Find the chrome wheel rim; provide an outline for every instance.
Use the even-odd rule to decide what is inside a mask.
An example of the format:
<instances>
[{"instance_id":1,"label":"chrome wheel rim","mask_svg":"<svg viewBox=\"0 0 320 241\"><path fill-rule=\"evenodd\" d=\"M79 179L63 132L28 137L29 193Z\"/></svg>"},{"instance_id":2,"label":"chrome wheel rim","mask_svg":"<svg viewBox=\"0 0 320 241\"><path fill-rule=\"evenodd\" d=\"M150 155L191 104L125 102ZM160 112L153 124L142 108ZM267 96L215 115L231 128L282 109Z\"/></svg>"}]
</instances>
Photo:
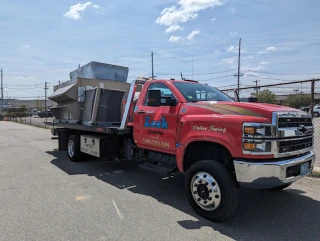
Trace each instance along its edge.
<instances>
[{"instance_id":1,"label":"chrome wheel rim","mask_svg":"<svg viewBox=\"0 0 320 241\"><path fill-rule=\"evenodd\" d=\"M71 140L69 140L68 147L68 153L70 157L73 157L75 152L75 146L73 141Z\"/></svg>"},{"instance_id":2,"label":"chrome wheel rim","mask_svg":"<svg viewBox=\"0 0 320 241\"><path fill-rule=\"evenodd\" d=\"M209 173L203 172L197 172L193 177L190 184L191 184L190 189L191 187L191 193L194 199L198 206L207 211L212 211L216 209L220 205L221 199L221 192L218 184L216 180Z\"/></svg>"}]
</instances>

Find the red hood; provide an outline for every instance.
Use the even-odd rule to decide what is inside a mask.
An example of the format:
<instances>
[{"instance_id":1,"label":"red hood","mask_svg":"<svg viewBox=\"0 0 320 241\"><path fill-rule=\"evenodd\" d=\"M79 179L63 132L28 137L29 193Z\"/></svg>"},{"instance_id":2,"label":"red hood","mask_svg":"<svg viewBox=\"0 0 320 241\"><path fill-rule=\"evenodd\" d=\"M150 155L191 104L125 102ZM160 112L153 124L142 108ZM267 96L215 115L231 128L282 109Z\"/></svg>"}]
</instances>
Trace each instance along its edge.
<instances>
[{"instance_id":1,"label":"red hood","mask_svg":"<svg viewBox=\"0 0 320 241\"><path fill-rule=\"evenodd\" d=\"M249 116L262 117L266 118L271 119L273 112L302 112L299 110L288 107L270 104L258 103L236 102L225 102L203 101L200 102L192 103L187 103L186 106L203 108L211 111L217 114L230 115L238 115Z\"/></svg>"}]
</instances>

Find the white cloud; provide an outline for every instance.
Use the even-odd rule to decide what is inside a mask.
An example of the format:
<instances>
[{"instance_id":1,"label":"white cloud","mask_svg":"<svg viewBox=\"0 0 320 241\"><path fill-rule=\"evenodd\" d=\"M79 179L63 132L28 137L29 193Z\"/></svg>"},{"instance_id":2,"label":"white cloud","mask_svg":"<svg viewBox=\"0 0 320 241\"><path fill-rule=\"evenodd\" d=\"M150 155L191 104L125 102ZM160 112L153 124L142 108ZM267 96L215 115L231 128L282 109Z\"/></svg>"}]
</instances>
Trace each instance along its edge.
<instances>
[{"instance_id":1,"label":"white cloud","mask_svg":"<svg viewBox=\"0 0 320 241\"><path fill-rule=\"evenodd\" d=\"M233 64L237 58L238 57L232 57L234 58L230 58L224 59L223 58L222 63L229 64Z\"/></svg>"},{"instance_id":2,"label":"white cloud","mask_svg":"<svg viewBox=\"0 0 320 241\"><path fill-rule=\"evenodd\" d=\"M222 53L222 52L217 50L217 51L214 52L214 54L218 55Z\"/></svg>"},{"instance_id":3,"label":"white cloud","mask_svg":"<svg viewBox=\"0 0 320 241\"><path fill-rule=\"evenodd\" d=\"M24 48L30 48L29 45L26 44L25 46L24 44Z\"/></svg>"},{"instance_id":4,"label":"white cloud","mask_svg":"<svg viewBox=\"0 0 320 241\"><path fill-rule=\"evenodd\" d=\"M251 55L252 56L243 57L244 60L249 59L253 59L255 57Z\"/></svg>"},{"instance_id":5,"label":"white cloud","mask_svg":"<svg viewBox=\"0 0 320 241\"><path fill-rule=\"evenodd\" d=\"M232 36L236 36L237 34L237 32L230 32L229 35Z\"/></svg>"},{"instance_id":6,"label":"white cloud","mask_svg":"<svg viewBox=\"0 0 320 241\"><path fill-rule=\"evenodd\" d=\"M198 30L193 30L187 37L188 40L192 40L196 34L197 35L200 34L200 31Z\"/></svg>"},{"instance_id":7,"label":"white cloud","mask_svg":"<svg viewBox=\"0 0 320 241\"><path fill-rule=\"evenodd\" d=\"M101 8L99 5L94 5L91 7L95 8L99 8L97 9Z\"/></svg>"},{"instance_id":8,"label":"white cloud","mask_svg":"<svg viewBox=\"0 0 320 241\"><path fill-rule=\"evenodd\" d=\"M69 11L64 14L64 17L69 18L75 20L80 20L82 18L81 13L82 12L93 3L90 2L87 2L83 4L80 3L70 6Z\"/></svg>"},{"instance_id":9,"label":"white cloud","mask_svg":"<svg viewBox=\"0 0 320 241\"><path fill-rule=\"evenodd\" d=\"M34 77L30 76L28 77L15 77L12 79L19 80L28 80L36 78Z\"/></svg>"},{"instance_id":10,"label":"white cloud","mask_svg":"<svg viewBox=\"0 0 320 241\"><path fill-rule=\"evenodd\" d=\"M233 15L236 11L236 9L235 8L231 8L230 10Z\"/></svg>"},{"instance_id":11,"label":"white cloud","mask_svg":"<svg viewBox=\"0 0 320 241\"><path fill-rule=\"evenodd\" d=\"M215 18L210 19L211 22L213 22L217 19Z\"/></svg>"},{"instance_id":12,"label":"white cloud","mask_svg":"<svg viewBox=\"0 0 320 241\"><path fill-rule=\"evenodd\" d=\"M190 20L198 17L198 13L202 10L209 8L212 8L216 6L220 6L224 3L220 0L179 0L178 5L174 5L163 9L156 21L158 24L166 26L170 26L175 24L184 23Z\"/></svg>"},{"instance_id":13,"label":"white cloud","mask_svg":"<svg viewBox=\"0 0 320 241\"><path fill-rule=\"evenodd\" d=\"M232 46L231 46L225 50L230 53L234 53L238 52L238 47Z\"/></svg>"},{"instance_id":14,"label":"white cloud","mask_svg":"<svg viewBox=\"0 0 320 241\"><path fill-rule=\"evenodd\" d=\"M251 75L253 74L249 72L252 71L250 72L257 71L264 71L265 69L265 67L260 65L256 66L242 66L241 69L243 69L245 71L250 71L245 74L251 74ZM258 76L258 73L257 74Z\"/></svg>"},{"instance_id":15,"label":"white cloud","mask_svg":"<svg viewBox=\"0 0 320 241\"><path fill-rule=\"evenodd\" d=\"M260 62L260 65L268 65L270 63L268 62Z\"/></svg>"},{"instance_id":16,"label":"white cloud","mask_svg":"<svg viewBox=\"0 0 320 241\"><path fill-rule=\"evenodd\" d=\"M265 54L276 51L277 49L274 47L268 47L264 50L257 53L261 54Z\"/></svg>"},{"instance_id":17,"label":"white cloud","mask_svg":"<svg viewBox=\"0 0 320 241\"><path fill-rule=\"evenodd\" d=\"M177 31L181 31L184 29L179 25L173 24L175 25L173 25L169 27L165 30L165 33L171 33Z\"/></svg>"},{"instance_id":18,"label":"white cloud","mask_svg":"<svg viewBox=\"0 0 320 241\"><path fill-rule=\"evenodd\" d=\"M180 36L176 36L172 35L169 39L168 41L171 42L177 42L182 40L184 39Z\"/></svg>"}]
</instances>

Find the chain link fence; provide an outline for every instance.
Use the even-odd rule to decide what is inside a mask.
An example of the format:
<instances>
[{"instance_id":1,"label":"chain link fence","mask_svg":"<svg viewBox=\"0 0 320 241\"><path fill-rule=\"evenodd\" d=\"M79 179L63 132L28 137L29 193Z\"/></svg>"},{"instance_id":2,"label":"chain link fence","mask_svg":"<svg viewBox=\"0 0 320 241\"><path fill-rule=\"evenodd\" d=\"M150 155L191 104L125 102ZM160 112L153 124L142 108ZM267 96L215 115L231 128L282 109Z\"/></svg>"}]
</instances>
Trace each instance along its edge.
<instances>
[{"instance_id":1,"label":"chain link fence","mask_svg":"<svg viewBox=\"0 0 320 241\"><path fill-rule=\"evenodd\" d=\"M5 119L8 121L10 121L18 123L23 124L29 125L37 127L46 128L50 129L52 126L53 125L49 123L52 122L52 118L47 118L47 121L46 118L37 118L30 116L28 117L9 117Z\"/></svg>"},{"instance_id":2,"label":"chain link fence","mask_svg":"<svg viewBox=\"0 0 320 241\"><path fill-rule=\"evenodd\" d=\"M317 155L316 164L318 166L320 166L320 101L320 80L318 79L316 80L311 80L299 81L287 83L281 83L269 85L261 85L251 86L239 89L239 95L240 101L250 101L253 97L252 101L256 98L257 102L275 104L288 106L305 111L309 113L313 112L313 121L315 133L314 138L314 149ZM222 93L223 92L231 97L235 97L234 89L221 89Z\"/></svg>"}]
</instances>

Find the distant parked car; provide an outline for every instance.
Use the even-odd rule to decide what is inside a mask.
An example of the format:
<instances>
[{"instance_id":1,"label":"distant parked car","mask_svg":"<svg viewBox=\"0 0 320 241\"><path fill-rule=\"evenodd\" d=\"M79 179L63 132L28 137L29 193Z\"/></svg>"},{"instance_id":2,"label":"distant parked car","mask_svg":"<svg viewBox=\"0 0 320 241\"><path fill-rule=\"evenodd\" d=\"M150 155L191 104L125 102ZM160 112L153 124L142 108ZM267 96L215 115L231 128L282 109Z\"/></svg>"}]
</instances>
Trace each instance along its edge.
<instances>
[{"instance_id":1,"label":"distant parked car","mask_svg":"<svg viewBox=\"0 0 320 241\"><path fill-rule=\"evenodd\" d=\"M320 115L320 106L314 106L313 113L313 117L319 117Z\"/></svg>"},{"instance_id":2,"label":"distant parked car","mask_svg":"<svg viewBox=\"0 0 320 241\"><path fill-rule=\"evenodd\" d=\"M38 115L39 110L37 109L33 109L30 111L30 115Z\"/></svg>"},{"instance_id":3,"label":"distant parked car","mask_svg":"<svg viewBox=\"0 0 320 241\"><path fill-rule=\"evenodd\" d=\"M300 110L307 112L310 112L310 108L312 107L309 106L307 107L300 107Z\"/></svg>"},{"instance_id":4,"label":"distant parked car","mask_svg":"<svg viewBox=\"0 0 320 241\"><path fill-rule=\"evenodd\" d=\"M53 113L50 111L38 111L38 115L40 118L49 117L53 117Z\"/></svg>"}]
</instances>

